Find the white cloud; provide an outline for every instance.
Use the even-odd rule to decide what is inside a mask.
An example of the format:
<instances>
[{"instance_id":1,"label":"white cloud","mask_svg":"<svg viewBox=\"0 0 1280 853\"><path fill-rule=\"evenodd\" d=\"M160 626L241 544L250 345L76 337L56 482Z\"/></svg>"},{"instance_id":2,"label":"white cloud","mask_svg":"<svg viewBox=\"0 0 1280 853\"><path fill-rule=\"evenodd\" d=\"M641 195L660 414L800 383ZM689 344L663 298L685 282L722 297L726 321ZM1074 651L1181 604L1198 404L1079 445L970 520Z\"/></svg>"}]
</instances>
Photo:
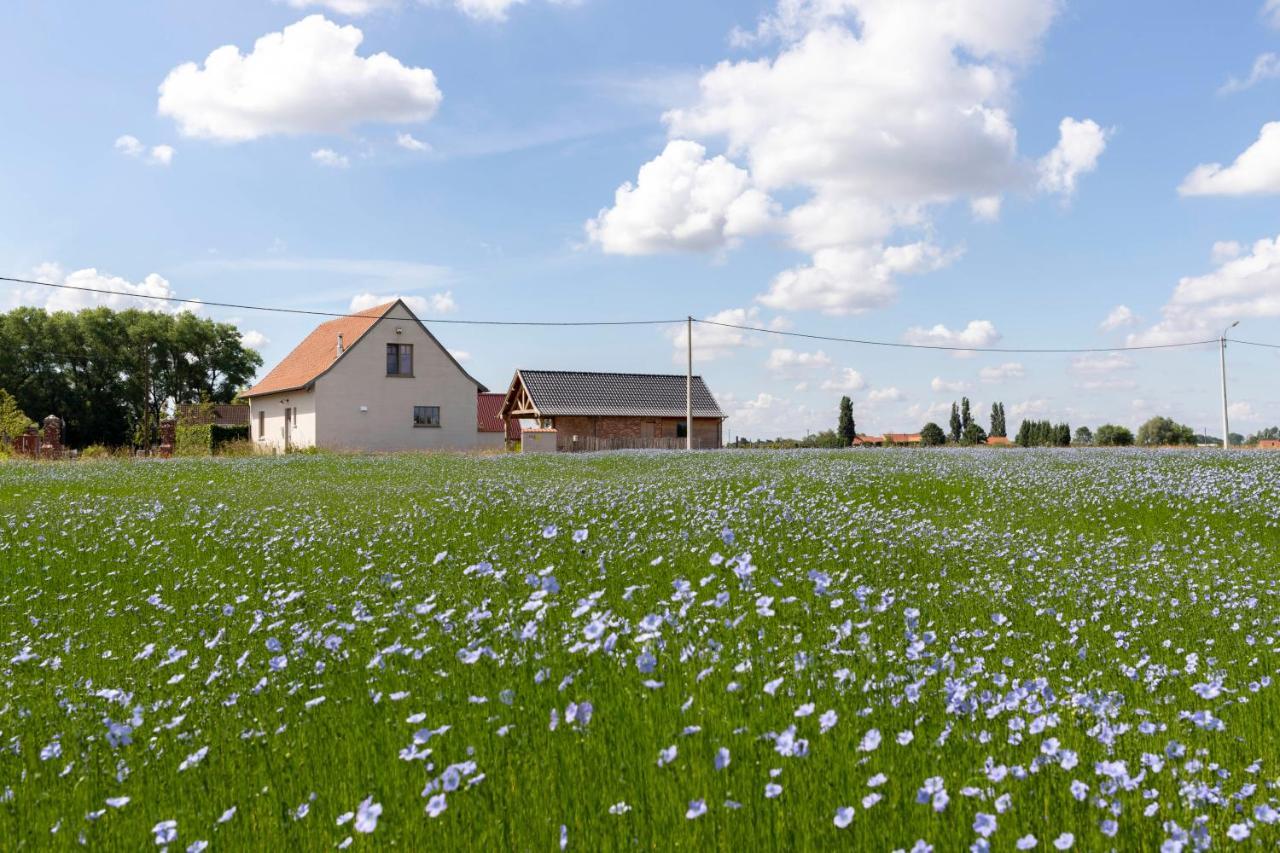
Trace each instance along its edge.
<instances>
[{"instance_id":1,"label":"white cloud","mask_svg":"<svg viewBox=\"0 0 1280 853\"><path fill-rule=\"evenodd\" d=\"M876 404L884 402L897 401L905 399L906 394L896 387L887 387L872 390L868 393L867 398L868 402L872 404Z\"/></svg>"},{"instance_id":2,"label":"white cloud","mask_svg":"<svg viewBox=\"0 0 1280 853\"><path fill-rule=\"evenodd\" d=\"M693 335L693 355L695 362L704 362L722 358L735 353L739 348L758 345L749 333L740 329L714 325L716 323L726 323L734 325L760 327L764 326L758 307L726 309L704 318L707 322L695 323ZM687 361L687 331L684 323L665 332L673 345L673 361L681 365Z\"/></svg>"},{"instance_id":3,"label":"white cloud","mask_svg":"<svg viewBox=\"0 0 1280 853\"><path fill-rule=\"evenodd\" d=\"M832 315L859 314L891 304L897 295L896 275L920 273L940 268L954 257L927 243L920 242L906 245L821 249L814 253L812 264L783 271L774 278L768 292L757 298L761 303L779 310L818 310Z\"/></svg>"},{"instance_id":4,"label":"white cloud","mask_svg":"<svg viewBox=\"0 0 1280 853\"><path fill-rule=\"evenodd\" d=\"M202 67L190 61L171 70L160 87L159 112L176 120L183 135L226 141L245 141L273 134L336 133L365 122L405 123L426 121L434 114L443 98L431 69L408 67L385 52L362 58L356 53L364 34L355 26L340 26L319 15L313 15L257 40L252 51L243 55L235 45L221 46L209 54Z\"/></svg>"},{"instance_id":5,"label":"white cloud","mask_svg":"<svg viewBox=\"0 0 1280 853\"><path fill-rule=\"evenodd\" d=\"M950 403L944 402L937 402L929 404L914 403L906 408L905 413L907 417L920 422L938 421L943 420L950 414Z\"/></svg>"},{"instance_id":6,"label":"white cloud","mask_svg":"<svg viewBox=\"0 0 1280 853\"><path fill-rule=\"evenodd\" d=\"M1219 264L1237 257L1243 252L1243 246L1237 241L1231 241L1216 241L1211 248L1211 257L1214 262Z\"/></svg>"},{"instance_id":7,"label":"white cloud","mask_svg":"<svg viewBox=\"0 0 1280 853\"><path fill-rule=\"evenodd\" d=\"M1100 325L1100 329L1104 331L1113 331L1122 328L1134 325L1139 320L1128 306L1121 304L1112 309Z\"/></svg>"},{"instance_id":8,"label":"white cloud","mask_svg":"<svg viewBox=\"0 0 1280 853\"><path fill-rule=\"evenodd\" d=\"M834 379L824 380L820 386L822 390L833 391L851 392L860 390L867 386L865 380L859 372L851 368L846 368Z\"/></svg>"},{"instance_id":9,"label":"white cloud","mask_svg":"<svg viewBox=\"0 0 1280 853\"><path fill-rule=\"evenodd\" d=\"M896 276L933 269L957 256L920 237L931 233L933 208L957 200L968 200L976 217L998 216L1000 196L1007 191L1030 188L1036 180L1035 165L1019 156L1009 111L1019 70L1037 48L1059 5L1057 0L782 0L762 19L753 34L737 33L738 41L779 43L765 58L722 62L701 77L697 101L664 114L669 138L686 145L714 140L742 173L739 182L775 199L797 199L778 219L790 246L810 254L813 260L778 275L761 303L777 308L847 314L887 306L898 294ZM1066 144L1054 179L1066 186L1091 165L1082 145ZM721 250L729 241L711 223L702 242L681 241L677 247ZM636 252L670 249L669 238L634 244ZM1076 140L1091 122L1074 122L1069 143ZM683 223L689 214L678 206L668 219Z\"/></svg>"},{"instance_id":10,"label":"white cloud","mask_svg":"<svg viewBox=\"0 0 1280 853\"><path fill-rule=\"evenodd\" d=\"M1222 95L1230 94L1246 90L1265 80L1280 77L1280 58L1274 53L1262 53L1254 60L1249 75L1242 80L1233 76L1219 88L1218 93Z\"/></svg>"},{"instance_id":11,"label":"white cloud","mask_svg":"<svg viewBox=\"0 0 1280 853\"><path fill-rule=\"evenodd\" d=\"M150 274L137 283L90 267L66 273L58 263L43 263L30 274L33 280L88 290L40 287L33 285L6 290L0 295L0 305L7 301L10 308L22 305L44 308L49 311L79 311L86 308L105 306L116 310L133 309L171 313L179 313L183 311L200 312L202 308L198 302L180 302L168 301L176 296L168 280L155 273ZM91 291L112 291L108 295Z\"/></svg>"},{"instance_id":12,"label":"white cloud","mask_svg":"<svg viewBox=\"0 0 1280 853\"><path fill-rule=\"evenodd\" d=\"M1274 28L1280 29L1280 0L1266 0L1260 13L1268 25Z\"/></svg>"},{"instance_id":13,"label":"white cloud","mask_svg":"<svg viewBox=\"0 0 1280 853\"><path fill-rule=\"evenodd\" d=\"M1076 387L1082 390L1092 391L1113 390L1132 390L1138 386L1135 380L1117 377L1110 377L1106 378L1097 378L1089 379L1076 383Z\"/></svg>"},{"instance_id":14,"label":"white cloud","mask_svg":"<svg viewBox=\"0 0 1280 853\"><path fill-rule=\"evenodd\" d=\"M763 193L751 187L749 174L722 156L707 159L705 147L695 142L673 139L659 156L641 167L635 184L626 183L617 189L613 208L606 208L586 224L588 236L606 252L633 255L676 250L702 250L725 246L737 238L766 229L771 221L771 202Z\"/></svg>"},{"instance_id":15,"label":"white cloud","mask_svg":"<svg viewBox=\"0 0 1280 853\"><path fill-rule=\"evenodd\" d=\"M449 351L456 361L463 363L468 362L473 358L470 352L464 350L450 349Z\"/></svg>"},{"instance_id":16,"label":"white cloud","mask_svg":"<svg viewBox=\"0 0 1280 853\"><path fill-rule=\"evenodd\" d=\"M975 219L986 222L992 222L998 220L1001 210L1002 200L999 195L977 197L970 202L970 209Z\"/></svg>"},{"instance_id":17,"label":"white cloud","mask_svg":"<svg viewBox=\"0 0 1280 853\"><path fill-rule=\"evenodd\" d=\"M1129 370L1135 367L1134 361L1120 353L1108 353L1106 354L1083 354L1073 359L1071 369L1077 374L1105 374L1123 370Z\"/></svg>"},{"instance_id":18,"label":"white cloud","mask_svg":"<svg viewBox=\"0 0 1280 853\"><path fill-rule=\"evenodd\" d=\"M405 132L399 132L396 138L397 145L407 150L418 152L424 152L433 150L429 144L415 138L412 134Z\"/></svg>"},{"instance_id":19,"label":"white cloud","mask_svg":"<svg viewBox=\"0 0 1280 853\"><path fill-rule=\"evenodd\" d=\"M137 138L131 135L122 135L115 140L114 146L117 151L127 156L144 160L151 165L169 166L172 162L176 152L173 147L165 144L153 146L149 149Z\"/></svg>"},{"instance_id":20,"label":"white cloud","mask_svg":"<svg viewBox=\"0 0 1280 853\"><path fill-rule=\"evenodd\" d=\"M249 330L241 333L241 339L243 344L251 349L260 350L264 348L270 344L270 340L261 332L254 330Z\"/></svg>"},{"instance_id":21,"label":"white cloud","mask_svg":"<svg viewBox=\"0 0 1280 853\"><path fill-rule=\"evenodd\" d=\"M985 383L994 383L1023 378L1025 374L1023 364L1016 362L1007 362L1000 365L981 368L979 375L980 379Z\"/></svg>"},{"instance_id":22,"label":"white cloud","mask_svg":"<svg viewBox=\"0 0 1280 853\"><path fill-rule=\"evenodd\" d=\"M937 392L961 393L970 389L971 385L961 380L950 381L944 380L940 377L934 377L930 384L932 391Z\"/></svg>"},{"instance_id":23,"label":"white cloud","mask_svg":"<svg viewBox=\"0 0 1280 853\"><path fill-rule=\"evenodd\" d=\"M904 333L903 340L908 343L921 346L964 347L984 348L995 344L1001 337L994 324L986 320L973 320L968 323L964 329L954 331L942 324L937 324L931 328L911 327Z\"/></svg>"},{"instance_id":24,"label":"white cloud","mask_svg":"<svg viewBox=\"0 0 1280 853\"><path fill-rule=\"evenodd\" d=\"M348 156L339 154L331 149L324 148L313 151L310 156L313 162L319 165L331 168L346 168L350 165Z\"/></svg>"},{"instance_id":25,"label":"white cloud","mask_svg":"<svg viewBox=\"0 0 1280 853\"><path fill-rule=\"evenodd\" d=\"M1094 171L1101 155L1105 149L1110 132L1091 120L1078 121L1070 117L1062 118L1059 126L1060 138L1056 146L1038 162L1039 186L1043 191L1068 196L1074 194L1078 176Z\"/></svg>"},{"instance_id":26,"label":"white cloud","mask_svg":"<svg viewBox=\"0 0 1280 853\"><path fill-rule=\"evenodd\" d=\"M1248 401L1241 401L1228 405L1228 413L1230 419L1248 422L1256 422L1261 420L1262 416Z\"/></svg>"},{"instance_id":27,"label":"white cloud","mask_svg":"<svg viewBox=\"0 0 1280 853\"><path fill-rule=\"evenodd\" d=\"M348 310L354 313L398 299L402 300L420 319L428 320L433 316L455 312L457 307L450 290L424 296L395 294L387 295L379 295L369 292L360 293L352 298Z\"/></svg>"},{"instance_id":28,"label":"white cloud","mask_svg":"<svg viewBox=\"0 0 1280 853\"><path fill-rule=\"evenodd\" d=\"M787 348L777 348L772 350L765 364L767 370L777 376L786 377L795 377L800 371L829 367L832 360L821 350L814 352L802 352Z\"/></svg>"},{"instance_id":29,"label":"white cloud","mask_svg":"<svg viewBox=\"0 0 1280 853\"><path fill-rule=\"evenodd\" d=\"M1280 192L1280 121L1272 121L1263 126L1257 139L1228 166L1217 163L1197 165L1177 189L1184 196L1219 195L1234 196Z\"/></svg>"},{"instance_id":30,"label":"white cloud","mask_svg":"<svg viewBox=\"0 0 1280 853\"><path fill-rule=\"evenodd\" d=\"M1181 278L1170 299L1161 310L1162 319L1151 327L1129 336L1130 345L1164 344L1216 338L1228 324L1241 319L1280 316L1280 236L1255 242L1247 253L1224 261L1210 274Z\"/></svg>"},{"instance_id":31,"label":"white cloud","mask_svg":"<svg viewBox=\"0 0 1280 853\"><path fill-rule=\"evenodd\" d=\"M523 5L528 0L417 0L421 5L436 6L447 5L473 19L494 22L506 21L509 12L514 6ZM289 6L298 9L320 7L335 13L351 17L360 17L383 11L399 8L402 0L286 0ZM580 0L548 0L552 5L567 6L576 5Z\"/></svg>"},{"instance_id":32,"label":"white cloud","mask_svg":"<svg viewBox=\"0 0 1280 853\"><path fill-rule=\"evenodd\" d=\"M1050 409L1050 404L1048 400L1043 398L1037 398L1020 402L1013 405L1010 410L1014 417L1039 416L1043 416L1049 413Z\"/></svg>"}]
</instances>

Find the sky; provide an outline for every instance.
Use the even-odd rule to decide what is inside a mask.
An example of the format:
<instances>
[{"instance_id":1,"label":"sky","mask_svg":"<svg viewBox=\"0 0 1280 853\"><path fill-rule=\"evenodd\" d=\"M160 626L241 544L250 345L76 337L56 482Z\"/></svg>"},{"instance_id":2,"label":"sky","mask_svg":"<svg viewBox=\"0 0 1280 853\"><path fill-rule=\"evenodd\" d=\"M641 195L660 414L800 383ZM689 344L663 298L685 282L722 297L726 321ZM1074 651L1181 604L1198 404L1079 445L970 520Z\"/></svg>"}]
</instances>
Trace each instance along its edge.
<instances>
[{"instance_id":1,"label":"sky","mask_svg":"<svg viewBox=\"0 0 1280 853\"><path fill-rule=\"evenodd\" d=\"M342 313L401 295L482 383L503 391L517 368L684 372L684 327L484 327L432 320L623 320L695 317L815 335L979 347L1104 349L1091 355L969 353L879 348L694 325L695 368L721 400L730 436L798 435L834 426L840 396L851 396L860 432L907 431L946 418L952 401L968 395L983 426L992 401L1003 401L1012 430L1022 418L1133 426L1158 413L1221 434L1218 346L1114 352L1105 348L1215 339L1235 320L1240 339L1280 344L1280 0L1223 3L1068 0L782 0L734 3L600 0L134 0L130 3L12 0L0 38L0 106L11 121L0 135L0 275L135 293ZM1280 422L1280 349L1228 345L1232 430L1245 433ZM270 370L317 322L307 316L202 307L203 314L236 324ZM22 304L61 309L158 303L0 283L0 311Z\"/></svg>"}]
</instances>

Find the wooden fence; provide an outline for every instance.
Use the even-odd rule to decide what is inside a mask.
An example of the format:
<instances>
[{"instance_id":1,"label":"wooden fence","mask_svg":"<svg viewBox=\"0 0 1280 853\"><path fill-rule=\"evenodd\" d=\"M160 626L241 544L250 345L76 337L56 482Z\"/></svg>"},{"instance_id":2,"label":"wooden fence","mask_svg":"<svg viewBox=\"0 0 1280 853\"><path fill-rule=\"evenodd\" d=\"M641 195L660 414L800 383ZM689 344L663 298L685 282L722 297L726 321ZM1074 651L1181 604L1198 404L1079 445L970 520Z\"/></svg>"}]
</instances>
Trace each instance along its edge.
<instances>
[{"instance_id":1,"label":"wooden fence","mask_svg":"<svg viewBox=\"0 0 1280 853\"><path fill-rule=\"evenodd\" d=\"M640 449L678 450L686 449L686 438L599 437L587 436L561 435L557 449L562 452L588 452ZM694 449L704 449L711 446L695 437L693 443Z\"/></svg>"}]
</instances>

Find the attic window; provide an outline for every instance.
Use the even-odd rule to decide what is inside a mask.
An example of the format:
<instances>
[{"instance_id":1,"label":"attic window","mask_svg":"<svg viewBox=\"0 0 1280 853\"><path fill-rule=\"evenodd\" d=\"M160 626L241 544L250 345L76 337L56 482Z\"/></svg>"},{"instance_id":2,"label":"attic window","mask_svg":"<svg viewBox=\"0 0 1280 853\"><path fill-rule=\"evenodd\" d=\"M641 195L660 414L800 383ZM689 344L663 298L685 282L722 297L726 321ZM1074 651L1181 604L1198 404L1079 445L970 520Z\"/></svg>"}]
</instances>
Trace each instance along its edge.
<instances>
[{"instance_id":1,"label":"attic window","mask_svg":"<svg viewBox=\"0 0 1280 853\"><path fill-rule=\"evenodd\" d=\"M413 373L413 344L398 344L392 343L386 345L386 364L388 376L402 376L411 377Z\"/></svg>"}]
</instances>

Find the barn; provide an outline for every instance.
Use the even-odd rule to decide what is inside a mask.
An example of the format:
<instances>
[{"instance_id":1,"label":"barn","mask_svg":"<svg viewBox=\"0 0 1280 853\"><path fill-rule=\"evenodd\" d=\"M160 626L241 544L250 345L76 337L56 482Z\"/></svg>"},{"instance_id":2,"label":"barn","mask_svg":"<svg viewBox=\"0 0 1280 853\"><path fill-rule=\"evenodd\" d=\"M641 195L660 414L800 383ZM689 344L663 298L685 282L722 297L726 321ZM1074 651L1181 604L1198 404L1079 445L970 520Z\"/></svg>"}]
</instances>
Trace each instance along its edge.
<instances>
[{"instance_id":1,"label":"barn","mask_svg":"<svg viewBox=\"0 0 1280 853\"><path fill-rule=\"evenodd\" d=\"M506 394L501 417L508 422L519 419L535 421L535 428L555 431L556 448L561 451L642 448L684 448L686 444L686 375L615 373L521 369L516 371ZM723 447L723 423L726 417L701 377L692 377L693 446L699 449Z\"/></svg>"}]
</instances>

